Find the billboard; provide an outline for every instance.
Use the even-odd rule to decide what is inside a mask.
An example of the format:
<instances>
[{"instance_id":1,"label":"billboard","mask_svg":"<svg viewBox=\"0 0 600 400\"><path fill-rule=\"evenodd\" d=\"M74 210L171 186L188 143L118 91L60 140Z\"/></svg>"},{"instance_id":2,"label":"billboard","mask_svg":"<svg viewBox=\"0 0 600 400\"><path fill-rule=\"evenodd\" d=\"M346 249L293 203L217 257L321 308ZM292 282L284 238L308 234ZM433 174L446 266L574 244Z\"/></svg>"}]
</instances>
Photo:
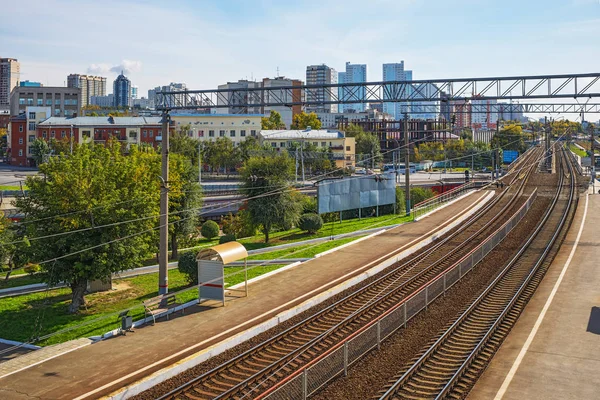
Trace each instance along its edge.
<instances>
[{"instance_id":1,"label":"billboard","mask_svg":"<svg viewBox=\"0 0 600 400\"><path fill-rule=\"evenodd\" d=\"M503 150L503 163L511 163L517 159L519 155L519 152L515 150Z\"/></svg>"},{"instance_id":2,"label":"billboard","mask_svg":"<svg viewBox=\"0 0 600 400\"><path fill-rule=\"evenodd\" d=\"M378 175L359 177L354 177L338 180L329 180L320 182L317 189L318 207L318 213L337 212L347 210L391 204L395 204L395 174L385 174L383 175Z\"/></svg>"}]
</instances>

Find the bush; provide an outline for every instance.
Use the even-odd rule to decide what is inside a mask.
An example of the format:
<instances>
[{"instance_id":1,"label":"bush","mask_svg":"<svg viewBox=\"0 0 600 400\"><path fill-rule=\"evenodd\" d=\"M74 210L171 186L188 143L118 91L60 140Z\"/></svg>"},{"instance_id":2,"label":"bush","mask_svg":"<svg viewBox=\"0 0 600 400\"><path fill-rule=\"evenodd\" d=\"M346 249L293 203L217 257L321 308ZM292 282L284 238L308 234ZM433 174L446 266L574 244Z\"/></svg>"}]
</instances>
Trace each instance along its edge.
<instances>
[{"instance_id":1,"label":"bush","mask_svg":"<svg viewBox=\"0 0 600 400\"><path fill-rule=\"evenodd\" d=\"M39 264L29 264L24 267L24 271L29 274L32 275L36 273L40 272L41 268Z\"/></svg>"},{"instance_id":2,"label":"bush","mask_svg":"<svg viewBox=\"0 0 600 400\"><path fill-rule=\"evenodd\" d=\"M401 188L397 186L396 189L396 213L399 214L405 214L406 209L405 192Z\"/></svg>"},{"instance_id":3,"label":"bush","mask_svg":"<svg viewBox=\"0 0 600 400\"><path fill-rule=\"evenodd\" d=\"M234 241L236 240L236 236L233 234L227 234L225 235L224 235L219 238L219 244L221 244Z\"/></svg>"},{"instance_id":4,"label":"bush","mask_svg":"<svg viewBox=\"0 0 600 400\"><path fill-rule=\"evenodd\" d=\"M178 269L181 273L185 275L188 283L193 284L198 284L198 265L196 259L196 253L192 251L187 251L189 252L184 252L179 255L178 264Z\"/></svg>"},{"instance_id":5,"label":"bush","mask_svg":"<svg viewBox=\"0 0 600 400\"><path fill-rule=\"evenodd\" d=\"M432 189L428 189L417 187L413 188L412 188L410 192L411 196L411 207L425 200L435 196L436 193L431 190Z\"/></svg>"},{"instance_id":6,"label":"bush","mask_svg":"<svg viewBox=\"0 0 600 400\"><path fill-rule=\"evenodd\" d=\"M313 213L306 213L301 216L299 224L300 229L309 233L313 234L320 230L323 225L323 221L321 217L317 214Z\"/></svg>"},{"instance_id":7,"label":"bush","mask_svg":"<svg viewBox=\"0 0 600 400\"><path fill-rule=\"evenodd\" d=\"M219 234L219 225L215 222L211 220L207 220L209 221L204 222L201 227L201 232L202 236L208 239L216 238Z\"/></svg>"}]
</instances>

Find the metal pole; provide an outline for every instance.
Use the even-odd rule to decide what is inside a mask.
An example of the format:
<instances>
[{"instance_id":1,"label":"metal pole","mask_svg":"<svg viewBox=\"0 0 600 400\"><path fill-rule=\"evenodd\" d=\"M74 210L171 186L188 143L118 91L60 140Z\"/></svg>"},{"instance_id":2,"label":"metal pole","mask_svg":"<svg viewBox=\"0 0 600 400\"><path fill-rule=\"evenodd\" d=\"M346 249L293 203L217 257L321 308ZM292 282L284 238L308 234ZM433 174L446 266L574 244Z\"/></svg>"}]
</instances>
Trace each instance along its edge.
<instances>
[{"instance_id":1,"label":"metal pole","mask_svg":"<svg viewBox=\"0 0 600 400\"><path fill-rule=\"evenodd\" d=\"M406 210L405 215L409 216L411 212L410 187L410 154L409 143L408 120L408 115L409 114L405 113L404 118L404 124L405 148L406 152L405 159L405 192Z\"/></svg>"},{"instance_id":2,"label":"metal pole","mask_svg":"<svg viewBox=\"0 0 600 400\"><path fill-rule=\"evenodd\" d=\"M160 197L160 232L159 255L159 277L158 290L159 294L164 294L168 293L168 191L169 169L169 123L170 117L168 113L164 111L162 121L162 146L161 153L162 157L161 164L161 181L162 181Z\"/></svg>"}]
</instances>

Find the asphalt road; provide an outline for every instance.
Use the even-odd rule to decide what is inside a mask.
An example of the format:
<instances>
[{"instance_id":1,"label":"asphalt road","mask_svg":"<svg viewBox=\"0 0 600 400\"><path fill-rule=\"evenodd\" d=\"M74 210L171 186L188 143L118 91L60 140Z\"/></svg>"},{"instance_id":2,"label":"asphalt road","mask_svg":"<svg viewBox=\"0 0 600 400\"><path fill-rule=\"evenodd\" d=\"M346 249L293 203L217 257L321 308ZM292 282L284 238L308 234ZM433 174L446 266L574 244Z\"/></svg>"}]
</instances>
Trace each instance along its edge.
<instances>
[{"instance_id":1,"label":"asphalt road","mask_svg":"<svg viewBox=\"0 0 600 400\"><path fill-rule=\"evenodd\" d=\"M33 169L16 167L0 163L0 185L19 185L19 181L25 181L26 177L31 175L35 175L39 173L39 171Z\"/></svg>"}]
</instances>

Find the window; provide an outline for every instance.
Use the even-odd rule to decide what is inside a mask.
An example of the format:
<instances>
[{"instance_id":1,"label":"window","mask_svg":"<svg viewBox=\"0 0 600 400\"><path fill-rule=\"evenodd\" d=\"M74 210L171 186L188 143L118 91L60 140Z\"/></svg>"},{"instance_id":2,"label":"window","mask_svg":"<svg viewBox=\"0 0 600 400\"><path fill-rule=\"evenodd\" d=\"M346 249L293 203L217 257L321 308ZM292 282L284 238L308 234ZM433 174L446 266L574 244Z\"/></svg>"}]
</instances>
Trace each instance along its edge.
<instances>
[{"instance_id":1,"label":"window","mask_svg":"<svg viewBox=\"0 0 600 400\"><path fill-rule=\"evenodd\" d=\"M51 133L51 138L55 138L55 133L53 130Z\"/></svg>"},{"instance_id":2,"label":"window","mask_svg":"<svg viewBox=\"0 0 600 400\"><path fill-rule=\"evenodd\" d=\"M152 138L153 138L154 134L154 132L155 131L151 130L149 132L149 137Z\"/></svg>"},{"instance_id":3,"label":"window","mask_svg":"<svg viewBox=\"0 0 600 400\"><path fill-rule=\"evenodd\" d=\"M222 137L226 136L225 135L225 130L220 130L219 132L219 136Z\"/></svg>"},{"instance_id":4,"label":"window","mask_svg":"<svg viewBox=\"0 0 600 400\"><path fill-rule=\"evenodd\" d=\"M30 119L36 119L36 113L34 112L29 112L28 117Z\"/></svg>"},{"instance_id":5,"label":"window","mask_svg":"<svg viewBox=\"0 0 600 400\"><path fill-rule=\"evenodd\" d=\"M280 147L283 148L285 147L285 142L280 142Z\"/></svg>"},{"instance_id":6,"label":"window","mask_svg":"<svg viewBox=\"0 0 600 400\"><path fill-rule=\"evenodd\" d=\"M129 138L133 139L137 139L137 132L135 131L130 131L129 134Z\"/></svg>"},{"instance_id":7,"label":"window","mask_svg":"<svg viewBox=\"0 0 600 400\"><path fill-rule=\"evenodd\" d=\"M321 147L326 147L326 142L321 142Z\"/></svg>"},{"instance_id":8,"label":"window","mask_svg":"<svg viewBox=\"0 0 600 400\"><path fill-rule=\"evenodd\" d=\"M19 144L23 144L23 138L19 138Z\"/></svg>"},{"instance_id":9,"label":"window","mask_svg":"<svg viewBox=\"0 0 600 400\"><path fill-rule=\"evenodd\" d=\"M28 142L31 143L35 140L35 135L29 135L28 138Z\"/></svg>"},{"instance_id":10,"label":"window","mask_svg":"<svg viewBox=\"0 0 600 400\"><path fill-rule=\"evenodd\" d=\"M33 105L33 98L28 98L27 100L27 104L29 105Z\"/></svg>"},{"instance_id":11,"label":"window","mask_svg":"<svg viewBox=\"0 0 600 400\"><path fill-rule=\"evenodd\" d=\"M272 147L276 147L277 143L276 145L276 142L272 142L271 145Z\"/></svg>"},{"instance_id":12,"label":"window","mask_svg":"<svg viewBox=\"0 0 600 400\"><path fill-rule=\"evenodd\" d=\"M91 136L91 134L89 130L85 131L82 131L82 137L85 138L90 138Z\"/></svg>"},{"instance_id":13,"label":"window","mask_svg":"<svg viewBox=\"0 0 600 400\"><path fill-rule=\"evenodd\" d=\"M32 153L32 148L30 147L26 150L29 150L27 151L29 155L30 154Z\"/></svg>"},{"instance_id":14,"label":"window","mask_svg":"<svg viewBox=\"0 0 600 400\"><path fill-rule=\"evenodd\" d=\"M55 133L55 132L53 129L51 132L51 136L54 137Z\"/></svg>"},{"instance_id":15,"label":"window","mask_svg":"<svg viewBox=\"0 0 600 400\"><path fill-rule=\"evenodd\" d=\"M243 137L247 136L246 135L246 131L245 130L241 130L240 132L240 136Z\"/></svg>"},{"instance_id":16,"label":"window","mask_svg":"<svg viewBox=\"0 0 600 400\"><path fill-rule=\"evenodd\" d=\"M38 98L37 100L37 104L38 106L42 106L43 104L43 100L42 98Z\"/></svg>"},{"instance_id":17,"label":"window","mask_svg":"<svg viewBox=\"0 0 600 400\"><path fill-rule=\"evenodd\" d=\"M230 130L230 137L234 137L236 136L235 134L235 130Z\"/></svg>"},{"instance_id":18,"label":"window","mask_svg":"<svg viewBox=\"0 0 600 400\"><path fill-rule=\"evenodd\" d=\"M66 133L67 132L63 131L61 133L61 138L65 138L66 137Z\"/></svg>"},{"instance_id":19,"label":"window","mask_svg":"<svg viewBox=\"0 0 600 400\"><path fill-rule=\"evenodd\" d=\"M36 129L36 122L29 122L28 126L28 130L31 131L35 131Z\"/></svg>"},{"instance_id":20,"label":"window","mask_svg":"<svg viewBox=\"0 0 600 400\"><path fill-rule=\"evenodd\" d=\"M46 100L46 104L47 106L51 106L52 104L52 100L51 98L47 98Z\"/></svg>"},{"instance_id":21,"label":"window","mask_svg":"<svg viewBox=\"0 0 600 400\"><path fill-rule=\"evenodd\" d=\"M23 156L23 151L21 148L19 151L19 156Z\"/></svg>"},{"instance_id":22,"label":"window","mask_svg":"<svg viewBox=\"0 0 600 400\"><path fill-rule=\"evenodd\" d=\"M198 132L198 136L200 137L204 137L204 132L205 131L201 130Z\"/></svg>"},{"instance_id":23,"label":"window","mask_svg":"<svg viewBox=\"0 0 600 400\"><path fill-rule=\"evenodd\" d=\"M318 146L318 142L313 142L313 146L317 147Z\"/></svg>"},{"instance_id":24,"label":"window","mask_svg":"<svg viewBox=\"0 0 600 400\"><path fill-rule=\"evenodd\" d=\"M215 134L214 130L209 130L209 137L214 137L215 135Z\"/></svg>"},{"instance_id":25,"label":"window","mask_svg":"<svg viewBox=\"0 0 600 400\"><path fill-rule=\"evenodd\" d=\"M56 116L60 116L60 114L61 110L57 108L57 109L54 110L55 117Z\"/></svg>"},{"instance_id":26,"label":"window","mask_svg":"<svg viewBox=\"0 0 600 400\"><path fill-rule=\"evenodd\" d=\"M61 105L61 101L60 98L56 98L58 99L55 99L55 105Z\"/></svg>"},{"instance_id":27,"label":"window","mask_svg":"<svg viewBox=\"0 0 600 400\"><path fill-rule=\"evenodd\" d=\"M23 125L19 125L19 132L23 132Z\"/></svg>"},{"instance_id":28,"label":"window","mask_svg":"<svg viewBox=\"0 0 600 400\"><path fill-rule=\"evenodd\" d=\"M47 138L47 134L46 131L43 131L42 136L45 140Z\"/></svg>"},{"instance_id":29,"label":"window","mask_svg":"<svg viewBox=\"0 0 600 400\"><path fill-rule=\"evenodd\" d=\"M143 130L143 137L146 138L147 138L148 134L147 135L147 130Z\"/></svg>"},{"instance_id":30,"label":"window","mask_svg":"<svg viewBox=\"0 0 600 400\"><path fill-rule=\"evenodd\" d=\"M25 105L26 101L24 98L19 98L19 104L21 105Z\"/></svg>"},{"instance_id":31,"label":"window","mask_svg":"<svg viewBox=\"0 0 600 400\"><path fill-rule=\"evenodd\" d=\"M346 146L346 151L351 151L351 146Z\"/></svg>"},{"instance_id":32,"label":"window","mask_svg":"<svg viewBox=\"0 0 600 400\"><path fill-rule=\"evenodd\" d=\"M256 130L251 130L251 136L255 137L256 135Z\"/></svg>"}]
</instances>

